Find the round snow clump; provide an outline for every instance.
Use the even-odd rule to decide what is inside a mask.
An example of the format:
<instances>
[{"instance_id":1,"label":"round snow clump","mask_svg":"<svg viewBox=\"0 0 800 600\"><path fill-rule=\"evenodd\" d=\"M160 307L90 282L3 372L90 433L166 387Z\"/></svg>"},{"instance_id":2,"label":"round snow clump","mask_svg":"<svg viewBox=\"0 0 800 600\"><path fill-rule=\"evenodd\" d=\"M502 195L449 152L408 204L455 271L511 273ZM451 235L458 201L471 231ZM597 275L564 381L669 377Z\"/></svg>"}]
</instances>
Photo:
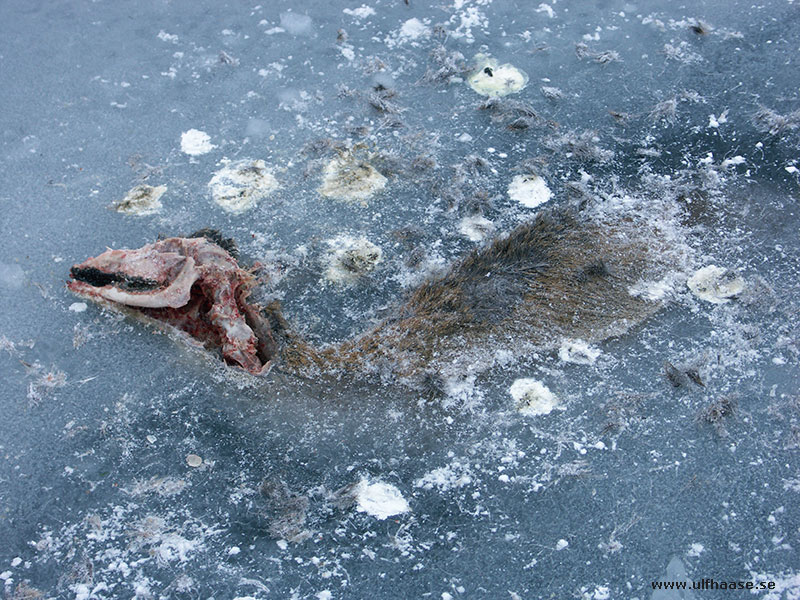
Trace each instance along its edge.
<instances>
[{"instance_id":1,"label":"round snow clump","mask_svg":"<svg viewBox=\"0 0 800 600\"><path fill-rule=\"evenodd\" d=\"M192 156L197 156L205 154L217 147L211 143L210 136L205 132L195 129L191 129L181 134L181 151L186 154Z\"/></svg>"},{"instance_id":2,"label":"round snow clump","mask_svg":"<svg viewBox=\"0 0 800 600\"><path fill-rule=\"evenodd\" d=\"M365 512L379 520L383 520L389 517L410 511L409 504L402 495L399 489L393 485L381 482L370 483L365 479L361 479L357 485L355 492L358 512Z\"/></svg>"},{"instance_id":3,"label":"round snow clump","mask_svg":"<svg viewBox=\"0 0 800 600\"><path fill-rule=\"evenodd\" d=\"M518 175L513 178L511 183L508 188L508 194L511 199L516 201L529 208L534 208L548 201L552 197L552 193L543 178L536 175Z\"/></svg>"},{"instance_id":4,"label":"round snow clump","mask_svg":"<svg viewBox=\"0 0 800 600\"><path fill-rule=\"evenodd\" d=\"M354 202L358 201L365 205L367 200L386 186L387 179L367 162L358 160L351 156L333 158L326 166L323 173L323 181L319 191L323 196L338 200Z\"/></svg>"},{"instance_id":5,"label":"round snow clump","mask_svg":"<svg viewBox=\"0 0 800 600\"><path fill-rule=\"evenodd\" d=\"M694 295L703 300L716 304L726 303L744 290L745 282L736 272L713 265L709 265L698 270L687 280L687 285Z\"/></svg>"},{"instance_id":6,"label":"round snow clump","mask_svg":"<svg viewBox=\"0 0 800 600\"><path fill-rule=\"evenodd\" d=\"M510 64L498 64L497 60L483 54L477 54L474 59L474 70L466 81L474 91L484 96L503 96L520 91L527 85L529 79L526 73Z\"/></svg>"},{"instance_id":7,"label":"round snow clump","mask_svg":"<svg viewBox=\"0 0 800 600\"><path fill-rule=\"evenodd\" d=\"M325 276L331 282L344 284L353 283L367 273L372 271L382 259L383 254L381 249L364 237L356 238L349 236L341 236L327 241L330 249L326 259L327 265Z\"/></svg>"},{"instance_id":8,"label":"round snow clump","mask_svg":"<svg viewBox=\"0 0 800 600\"><path fill-rule=\"evenodd\" d=\"M267 168L264 160L255 160L246 159L233 162L227 160L223 160L224 167L216 172L208 184L214 202L228 212L241 213L255 206L257 202L267 196L278 187L277 181L273 175Z\"/></svg>"},{"instance_id":9,"label":"round snow clump","mask_svg":"<svg viewBox=\"0 0 800 600\"><path fill-rule=\"evenodd\" d=\"M559 401L549 389L540 381L528 378L522 378L514 381L509 390L509 392L516 402L518 411L523 414L532 416L548 414L557 408L561 408Z\"/></svg>"}]
</instances>

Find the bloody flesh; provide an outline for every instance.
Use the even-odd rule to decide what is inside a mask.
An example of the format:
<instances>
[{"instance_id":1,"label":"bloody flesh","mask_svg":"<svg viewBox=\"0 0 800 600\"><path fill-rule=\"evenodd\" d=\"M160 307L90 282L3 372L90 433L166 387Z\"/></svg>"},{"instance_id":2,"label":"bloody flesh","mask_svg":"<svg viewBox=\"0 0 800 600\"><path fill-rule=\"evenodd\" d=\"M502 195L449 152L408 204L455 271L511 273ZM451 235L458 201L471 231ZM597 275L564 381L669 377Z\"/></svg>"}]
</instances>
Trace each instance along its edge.
<instances>
[{"instance_id":1,"label":"bloody flesh","mask_svg":"<svg viewBox=\"0 0 800 600\"><path fill-rule=\"evenodd\" d=\"M229 252L206 238L170 238L136 249L110 250L73 267L70 272L73 279L68 285L70 290L92 299L100 299L122 304L148 317L184 332L208 348L218 348L226 362L254 374L264 373L271 365L276 346L269 323L261 316L259 307L246 301L255 278L241 268Z\"/></svg>"}]
</instances>

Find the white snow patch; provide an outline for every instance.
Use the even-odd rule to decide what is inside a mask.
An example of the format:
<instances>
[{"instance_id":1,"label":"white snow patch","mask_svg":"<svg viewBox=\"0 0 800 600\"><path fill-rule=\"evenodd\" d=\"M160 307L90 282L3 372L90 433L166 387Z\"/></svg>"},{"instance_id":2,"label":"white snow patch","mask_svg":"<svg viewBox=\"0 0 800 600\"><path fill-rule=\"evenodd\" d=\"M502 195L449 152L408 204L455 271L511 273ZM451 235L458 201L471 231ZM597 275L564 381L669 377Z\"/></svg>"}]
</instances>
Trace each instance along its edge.
<instances>
[{"instance_id":1,"label":"white snow patch","mask_svg":"<svg viewBox=\"0 0 800 600\"><path fill-rule=\"evenodd\" d=\"M690 548L687 552L687 556L694 557L698 557L705 549L703 545L699 543L692 543Z\"/></svg>"},{"instance_id":2,"label":"white snow patch","mask_svg":"<svg viewBox=\"0 0 800 600\"><path fill-rule=\"evenodd\" d=\"M431 32L429 25L429 20L421 20L415 17L404 22L403 25L384 40L389 48L409 43L413 46L419 45L419 41L429 37Z\"/></svg>"},{"instance_id":3,"label":"white snow patch","mask_svg":"<svg viewBox=\"0 0 800 600\"><path fill-rule=\"evenodd\" d=\"M558 352L559 357L562 361L577 364L590 365L595 363L597 358L601 355L601 351L589 345L586 341L578 339L566 339L563 340Z\"/></svg>"},{"instance_id":4,"label":"white snow patch","mask_svg":"<svg viewBox=\"0 0 800 600\"><path fill-rule=\"evenodd\" d=\"M181 151L190 156L197 156L205 154L217 147L211 143L210 136L205 132L195 129L191 129L181 134Z\"/></svg>"},{"instance_id":5,"label":"white snow patch","mask_svg":"<svg viewBox=\"0 0 800 600\"><path fill-rule=\"evenodd\" d=\"M724 170L732 166L743 164L747 161L745 158L739 155L723 160L721 166Z\"/></svg>"},{"instance_id":6,"label":"white snow patch","mask_svg":"<svg viewBox=\"0 0 800 600\"><path fill-rule=\"evenodd\" d=\"M124 198L114 204L114 209L122 213L138 216L144 216L154 214L160 211L162 207L160 200L163 195L167 190L167 186L152 186L144 184L135 186L127 192Z\"/></svg>"},{"instance_id":7,"label":"white snow patch","mask_svg":"<svg viewBox=\"0 0 800 600\"><path fill-rule=\"evenodd\" d=\"M592 597L594 600L609 600L611 596L610 595L610 591L609 587L605 586L596 586Z\"/></svg>"},{"instance_id":8,"label":"white snow patch","mask_svg":"<svg viewBox=\"0 0 800 600\"><path fill-rule=\"evenodd\" d=\"M563 550L567 548L569 544L568 541L562 538L558 540L555 546L555 551L559 551Z\"/></svg>"},{"instance_id":9,"label":"white snow patch","mask_svg":"<svg viewBox=\"0 0 800 600\"><path fill-rule=\"evenodd\" d=\"M85 302L75 302L70 305L68 309L73 312L80 313L86 311L88 307Z\"/></svg>"},{"instance_id":10,"label":"white snow patch","mask_svg":"<svg viewBox=\"0 0 800 600\"><path fill-rule=\"evenodd\" d=\"M339 284L354 283L365 274L374 270L377 264L382 261L383 253L381 249L364 237L355 238L347 235L343 235L326 241L330 248L325 260L327 264L325 276L328 281Z\"/></svg>"},{"instance_id":11,"label":"white snow patch","mask_svg":"<svg viewBox=\"0 0 800 600\"><path fill-rule=\"evenodd\" d=\"M550 18L555 18L555 12L551 6L545 3L541 3L536 10L536 12L544 13Z\"/></svg>"},{"instance_id":12,"label":"white snow patch","mask_svg":"<svg viewBox=\"0 0 800 600\"><path fill-rule=\"evenodd\" d=\"M354 9L349 9L347 8L343 9L343 13L353 17L357 19L362 19L376 14L375 10L371 6L363 5L359 7Z\"/></svg>"},{"instance_id":13,"label":"white snow patch","mask_svg":"<svg viewBox=\"0 0 800 600\"><path fill-rule=\"evenodd\" d=\"M380 481L371 484L367 479L363 479L357 484L356 493L357 510L368 514L380 520L396 515L408 512L410 508L408 504L397 487Z\"/></svg>"},{"instance_id":14,"label":"white snow patch","mask_svg":"<svg viewBox=\"0 0 800 600\"><path fill-rule=\"evenodd\" d=\"M233 162L223 158L223 167L216 172L208 184L214 202L227 211L236 214L241 213L254 207L262 199L266 197L278 187L278 182L263 160L244 159Z\"/></svg>"},{"instance_id":15,"label":"white snow patch","mask_svg":"<svg viewBox=\"0 0 800 600\"><path fill-rule=\"evenodd\" d=\"M454 24L458 21L458 25L450 31L451 38L462 39L467 43L471 44L475 41L472 29L478 27L486 28L489 24L488 17L475 6L468 6L467 8L450 18L449 23ZM464 4L457 1L455 6L456 10L460 10Z\"/></svg>"},{"instance_id":16,"label":"white snow patch","mask_svg":"<svg viewBox=\"0 0 800 600\"><path fill-rule=\"evenodd\" d=\"M687 285L694 295L701 299L714 304L721 304L729 302L730 298L735 297L744 290L745 285L744 281L737 273L715 265L709 265L696 271L687 281Z\"/></svg>"},{"instance_id":17,"label":"white snow patch","mask_svg":"<svg viewBox=\"0 0 800 600\"><path fill-rule=\"evenodd\" d=\"M351 156L333 158L326 166L323 172L323 181L319 191L321 195L338 200L347 201L358 201L363 205L371 197L385 188L388 179L367 162L358 160Z\"/></svg>"},{"instance_id":18,"label":"white snow patch","mask_svg":"<svg viewBox=\"0 0 800 600\"><path fill-rule=\"evenodd\" d=\"M510 64L501 64L495 59L485 54L477 54L473 60L473 68L472 73L467 80L468 85L478 94L492 97L503 96L520 91L526 86L529 80L528 76L525 72Z\"/></svg>"},{"instance_id":19,"label":"white snow patch","mask_svg":"<svg viewBox=\"0 0 800 600\"><path fill-rule=\"evenodd\" d=\"M414 482L414 486L429 490L433 489L434 487L443 492L448 490L465 486L472 482L472 476L470 467L468 462L464 464L457 460L453 460L449 465L437 468L430 471Z\"/></svg>"},{"instance_id":20,"label":"white snow patch","mask_svg":"<svg viewBox=\"0 0 800 600\"><path fill-rule=\"evenodd\" d=\"M759 595L759 600L798 600L800 597L800 572L793 573L789 572L783 572L778 574L758 573L751 571L750 573L752 581L761 582L774 582L775 586L774 589L769 590L763 596ZM763 592L755 589L751 591L754 594L759 594Z\"/></svg>"},{"instance_id":21,"label":"white snow patch","mask_svg":"<svg viewBox=\"0 0 800 600\"><path fill-rule=\"evenodd\" d=\"M557 408L562 408L558 400L555 396L541 381L530 378L521 378L515 380L509 389L509 392L516 402L518 411L523 414L533 416L548 414Z\"/></svg>"},{"instance_id":22,"label":"white snow patch","mask_svg":"<svg viewBox=\"0 0 800 600\"><path fill-rule=\"evenodd\" d=\"M178 35L168 33L161 29L157 35L160 40L167 42L173 43L177 43L179 39Z\"/></svg>"},{"instance_id":23,"label":"white snow patch","mask_svg":"<svg viewBox=\"0 0 800 600\"><path fill-rule=\"evenodd\" d=\"M550 200L553 194L542 177L535 175L517 175L512 180L508 188L508 194L511 199L519 202L524 206L530 208L534 208Z\"/></svg>"},{"instance_id":24,"label":"white snow patch","mask_svg":"<svg viewBox=\"0 0 800 600\"><path fill-rule=\"evenodd\" d=\"M718 128L722 124L727 123L728 110L726 109L718 116L712 115L714 114L709 115L709 123L708 128Z\"/></svg>"}]
</instances>

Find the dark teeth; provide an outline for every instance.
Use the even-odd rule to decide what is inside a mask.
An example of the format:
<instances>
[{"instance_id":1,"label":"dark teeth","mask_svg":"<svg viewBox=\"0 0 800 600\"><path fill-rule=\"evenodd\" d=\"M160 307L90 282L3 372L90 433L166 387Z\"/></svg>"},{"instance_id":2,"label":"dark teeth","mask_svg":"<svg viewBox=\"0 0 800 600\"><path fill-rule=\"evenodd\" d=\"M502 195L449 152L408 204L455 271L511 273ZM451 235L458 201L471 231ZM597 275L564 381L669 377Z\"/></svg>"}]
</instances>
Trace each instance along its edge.
<instances>
[{"instance_id":1,"label":"dark teeth","mask_svg":"<svg viewBox=\"0 0 800 600\"><path fill-rule=\"evenodd\" d=\"M118 283L121 288L133 291L146 291L160 287L160 283L155 281L139 277L130 277L123 274L115 273L107 273L92 267L83 268L73 267L70 270L70 274L74 279L88 284L94 287L102 287Z\"/></svg>"},{"instance_id":2,"label":"dark teeth","mask_svg":"<svg viewBox=\"0 0 800 600\"><path fill-rule=\"evenodd\" d=\"M102 287L121 281L119 275L112 273L107 273L93 267L84 268L72 267L70 270L70 276L77 280L88 284L94 287Z\"/></svg>"}]
</instances>

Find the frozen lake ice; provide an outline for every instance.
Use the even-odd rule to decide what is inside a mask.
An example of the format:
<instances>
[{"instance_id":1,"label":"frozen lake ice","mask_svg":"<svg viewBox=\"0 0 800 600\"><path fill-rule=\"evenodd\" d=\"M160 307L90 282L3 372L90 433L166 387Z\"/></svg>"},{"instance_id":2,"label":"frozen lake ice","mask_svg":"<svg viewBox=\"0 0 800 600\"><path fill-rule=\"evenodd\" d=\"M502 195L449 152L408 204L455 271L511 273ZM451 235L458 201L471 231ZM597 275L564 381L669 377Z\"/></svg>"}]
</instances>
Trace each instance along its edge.
<instances>
[{"instance_id":1,"label":"frozen lake ice","mask_svg":"<svg viewBox=\"0 0 800 600\"><path fill-rule=\"evenodd\" d=\"M772 600L800 597L800 397L798 393L798 162L800 158L800 15L797 2L524 2L505 0L226 3L145 1L131 5L89 0L12 2L0 4L3 187L0 193L0 375L0 582L8 598L640 598L693 597L653 588L655 580L773 583L757 597ZM570 205L631 210L645 222L675 214L687 259L659 281L642 281L630 293L661 304L660 311L623 334L603 341L558 340L551 350L494 353L491 363L417 389L380 377L247 376L136 321L73 296L65 288L70 266L109 248L131 248L211 226L237 241L243 264L260 263L266 281L260 296L280 301L293 327L315 345L339 342L386 318L401 298L474 248L551 208ZM340 276L357 247L372 257L360 277ZM730 598L729 590L694 590L694 598Z\"/></svg>"}]
</instances>

